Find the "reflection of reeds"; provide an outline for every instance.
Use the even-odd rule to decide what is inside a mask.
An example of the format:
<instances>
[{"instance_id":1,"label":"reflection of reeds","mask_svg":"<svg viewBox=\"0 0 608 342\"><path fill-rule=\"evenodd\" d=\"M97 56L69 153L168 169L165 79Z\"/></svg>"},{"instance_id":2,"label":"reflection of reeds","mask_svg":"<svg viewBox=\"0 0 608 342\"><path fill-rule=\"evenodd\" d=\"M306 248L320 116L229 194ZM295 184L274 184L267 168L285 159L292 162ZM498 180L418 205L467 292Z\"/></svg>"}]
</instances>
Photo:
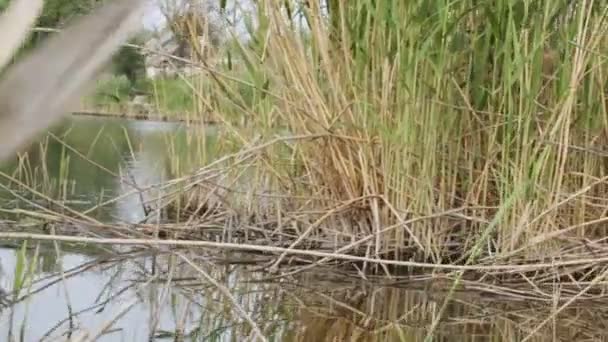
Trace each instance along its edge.
<instances>
[{"instance_id":1,"label":"reflection of reeds","mask_svg":"<svg viewBox=\"0 0 608 342\"><path fill-rule=\"evenodd\" d=\"M76 336L111 323L106 329L117 332L130 323L128 314L123 320L98 322L93 326L72 326L70 322L84 315L90 315L103 308L111 319L122 312L122 303L139 303L129 309L149 317L148 324L138 327L130 327L127 331L149 336L188 340L236 338L240 340L254 337L256 330L268 340L294 341L423 341L430 324L436 317L446 293L425 279L412 280L405 286L380 286L357 278L331 272L331 268L324 268L275 281L269 280L267 273L254 270L267 258L207 249L193 253L183 248L153 254L137 251L116 253L107 251L97 260L87 260L69 270L54 266L55 271L30 277L30 290L16 301L24 304L63 284L64 280L92 272L107 274L107 284L94 286L102 292L90 292L91 300L85 303L73 303L72 317L56 317L46 335L55 337L69 330ZM520 300L506 293L492 296L473 290L474 284L466 283L470 289L452 296L443 318L437 326L434 341L501 341L506 340L553 341L555 336L573 341L602 340L605 329L602 318L605 314L600 296L572 306L558 313L559 303L560 290L557 286L546 300ZM57 252L50 248L34 256ZM540 325L548 318L552 318L550 324ZM79 291L83 289L66 288L67 291ZM25 327L36 322L24 321Z\"/></svg>"},{"instance_id":2,"label":"reflection of reeds","mask_svg":"<svg viewBox=\"0 0 608 342\"><path fill-rule=\"evenodd\" d=\"M146 307L150 320L149 324L136 331L159 337L200 339L204 337L214 339L251 337L255 328L269 340L294 341L423 341L430 322L435 318L446 293L423 286L408 288L375 286L359 280L336 276L329 278L322 272L311 272L277 282L264 281L265 275L257 272L249 272L245 267L236 265L239 259L246 261L251 256L235 254L221 256L212 250L201 254L162 254L155 257L155 269L149 269L149 259L141 259L135 255L106 260L105 269L112 275L113 283L107 285L117 289L101 296L99 304L76 314L81 315L109 303L128 300L135 290ZM504 340L553 341L555 336L573 341L602 340L605 329L601 323L601 317L606 314L600 304L575 305L556 315L556 306L533 301L515 301L510 298L492 297L470 291L452 297L444 318L438 325L434 341L500 341ZM160 324L160 315L169 313L174 317L175 325ZM68 276L91 268L91 263L85 263L82 268L66 271ZM537 329L544 320L553 315L553 321ZM122 279L139 280L125 287ZM66 328L69 322L65 321L55 329ZM118 321L115 328L128 323L128 319L124 322ZM34 286L43 286L53 278ZM213 262L202 261L211 257Z\"/></svg>"},{"instance_id":3,"label":"reflection of reeds","mask_svg":"<svg viewBox=\"0 0 608 342\"><path fill-rule=\"evenodd\" d=\"M291 332L286 340L295 341L422 341L444 298L441 292L423 291L401 288L372 288L324 283L320 285L309 279L306 290L298 291L296 286L291 290L286 290L299 304L295 317L299 328ZM594 340L603 338L602 328L596 326L592 323L604 314L584 306L572 307L556 317L552 323L536 330L546 317L551 317L555 312L553 307L528 302L504 300L470 294L455 296L437 330L434 341L520 341L527 337L531 341L552 341L555 336L570 340ZM318 275L313 279L320 280Z\"/></svg>"}]
</instances>

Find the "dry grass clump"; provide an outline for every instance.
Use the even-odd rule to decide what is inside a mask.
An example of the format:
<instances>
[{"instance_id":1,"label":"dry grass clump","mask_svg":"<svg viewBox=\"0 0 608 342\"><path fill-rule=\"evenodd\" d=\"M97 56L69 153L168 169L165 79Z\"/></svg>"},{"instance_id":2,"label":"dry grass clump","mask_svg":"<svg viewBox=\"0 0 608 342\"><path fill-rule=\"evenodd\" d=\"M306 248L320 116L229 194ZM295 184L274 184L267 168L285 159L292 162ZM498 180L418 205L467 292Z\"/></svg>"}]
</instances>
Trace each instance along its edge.
<instances>
[{"instance_id":1,"label":"dry grass clump","mask_svg":"<svg viewBox=\"0 0 608 342\"><path fill-rule=\"evenodd\" d=\"M595 1L567 2L466 1L429 7L424 1L392 2L330 1L324 10L318 3L261 1L257 6L254 39L237 49L240 63L246 67L245 83L253 85L246 98L239 92L244 84L210 71L218 85L207 90L218 118L240 112L263 140L248 163L256 167L255 175L244 180L252 193L277 195L268 214L286 228L289 216L303 223L293 246L313 236L342 247L358 240L368 255L442 263L507 262L535 263L560 258L577 258L591 251L602 254L607 191L605 157L608 69L605 7ZM235 128L234 140L243 144L243 151L250 151L252 140ZM275 138L279 128L291 135ZM245 211L255 211L255 200Z\"/></svg>"}]
</instances>

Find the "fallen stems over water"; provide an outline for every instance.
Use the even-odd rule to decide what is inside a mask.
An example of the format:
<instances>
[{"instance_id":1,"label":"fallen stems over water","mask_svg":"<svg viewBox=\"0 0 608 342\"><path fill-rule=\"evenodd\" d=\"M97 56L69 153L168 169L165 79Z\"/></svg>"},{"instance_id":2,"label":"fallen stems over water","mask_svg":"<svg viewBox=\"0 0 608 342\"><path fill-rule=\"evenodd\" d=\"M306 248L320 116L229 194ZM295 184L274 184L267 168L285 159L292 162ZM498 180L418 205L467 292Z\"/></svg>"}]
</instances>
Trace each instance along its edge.
<instances>
[{"instance_id":1,"label":"fallen stems over water","mask_svg":"<svg viewBox=\"0 0 608 342\"><path fill-rule=\"evenodd\" d=\"M137 245L153 247L159 247L163 246L174 247L213 248L218 249L290 254L350 261L364 262L374 264L391 265L412 268L423 268L452 271L462 270L467 271L498 271L510 273L527 272L571 266L587 266L602 265L608 262L608 256L596 258L586 258L525 265L509 264L477 265L458 265L438 264L380 259L351 255L300 249L237 243L202 241L143 239L132 238L134 239L99 238L41 234L19 233L10 233L0 232L0 239L34 240L114 245Z\"/></svg>"}]
</instances>

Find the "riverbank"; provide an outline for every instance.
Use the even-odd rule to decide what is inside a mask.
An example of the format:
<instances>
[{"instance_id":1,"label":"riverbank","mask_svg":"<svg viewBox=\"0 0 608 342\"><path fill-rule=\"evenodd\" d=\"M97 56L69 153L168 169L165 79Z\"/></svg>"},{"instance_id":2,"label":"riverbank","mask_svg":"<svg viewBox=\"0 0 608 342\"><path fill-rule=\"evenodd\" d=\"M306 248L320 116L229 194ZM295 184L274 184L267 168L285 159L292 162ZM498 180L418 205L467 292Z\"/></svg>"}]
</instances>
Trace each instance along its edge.
<instances>
[{"instance_id":1,"label":"riverbank","mask_svg":"<svg viewBox=\"0 0 608 342\"><path fill-rule=\"evenodd\" d=\"M179 114L163 115L144 113L111 112L106 112L95 110L81 110L70 113L75 116L85 116L105 118L117 118L133 120L180 123L195 124L201 124L214 125L219 123L212 120L202 120L194 118L188 118L189 115L185 114L181 115Z\"/></svg>"}]
</instances>

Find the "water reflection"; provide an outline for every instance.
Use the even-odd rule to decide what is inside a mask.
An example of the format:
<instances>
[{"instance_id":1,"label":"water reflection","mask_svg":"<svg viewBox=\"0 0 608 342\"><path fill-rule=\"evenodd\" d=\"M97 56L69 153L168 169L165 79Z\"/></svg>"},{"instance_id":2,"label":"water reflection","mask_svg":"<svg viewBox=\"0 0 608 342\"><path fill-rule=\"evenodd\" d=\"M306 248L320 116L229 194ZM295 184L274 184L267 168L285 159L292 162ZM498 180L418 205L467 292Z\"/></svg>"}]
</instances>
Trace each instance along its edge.
<instances>
[{"instance_id":1,"label":"water reflection","mask_svg":"<svg viewBox=\"0 0 608 342\"><path fill-rule=\"evenodd\" d=\"M442 292L430 292L423 287L406 288L374 286L369 283L335 274L335 279L327 279L331 272L315 272L279 281L269 281L266 274L255 272L242 265L231 265L208 261L214 256L219 257L218 251L177 252L185 254L233 297L229 299L222 290L201 278L201 274L173 254L156 255L154 273L152 257L129 257L122 260L108 260L102 251L95 256L68 250L59 258L52 258L53 248L44 248L42 254L54 261L65 271L65 281L53 270L40 268L32 291L42 290L19 304L0 313L0 339L10 341L10 334L17 340L21 337L20 326L25 324L24 341L50 341L73 330L75 336L84 331L94 331L114 318L124 305L135 299L139 300L99 341L146 341L151 340L182 341L251 341L253 327L239 311L243 311L268 340L301 342L312 341L423 341L430 323L436 318L444 298ZM456 296L438 327L434 341L520 341L533 332L544 319L555 313L555 308L545 303L510 301L470 293ZM528 341L602 341L605 329L602 318L607 313L605 307L587 305L568 309L555 316L555 320L540 328ZM12 271L16 263L15 251L1 249L0 256L2 271L1 285L6 288L12 283ZM224 258L251 261L251 257L225 253Z\"/></svg>"},{"instance_id":2,"label":"water reflection","mask_svg":"<svg viewBox=\"0 0 608 342\"><path fill-rule=\"evenodd\" d=\"M20 152L20 157L4 163L1 170L24 184L56 199L71 200L65 203L76 210L86 210L108 199L159 183L168 177L186 172L199 165L213 154L216 136L216 128L186 127L177 123L137 121L119 119L72 117L54 129L52 135L44 136ZM99 219L137 222L145 216L141 197L135 194L94 212ZM25 190L17 184L2 179L2 184L10 185L13 190ZM3 190L0 194L6 201L15 197ZM32 194L28 191L23 191L27 196Z\"/></svg>"},{"instance_id":3,"label":"water reflection","mask_svg":"<svg viewBox=\"0 0 608 342\"><path fill-rule=\"evenodd\" d=\"M4 311L0 318L0 339L8 341L11 334L15 337L21 335L19 331L21 324L25 323L26 327L24 335L24 341L38 341L45 336L49 340L70 330L96 330L105 322L111 321L124 304L134 298L144 295L149 297L147 301L133 307L111 331L102 337L99 341L146 341L150 330L150 315L153 311L157 316L159 330L175 330L175 321L171 307L152 310L153 297L159 297L160 293L155 284L145 286L146 293L138 292L136 284L136 260L117 264L107 269L100 265L79 273L75 276L67 276L65 281L61 281L17 305ZM14 268L17 256L9 250L3 248L0 252L0 258L4 272L1 284L6 288L11 285L13 280L10 270ZM81 254L67 253L56 264L65 270L70 270L94 261L92 257ZM41 288L57 280L56 276L37 284L36 288ZM51 274L46 270L39 273L38 277L42 279ZM70 313L75 316L70 322Z\"/></svg>"},{"instance_id":4,"label":"water reflection","mask_svg":"<svg viewBox=\"0 0 608 342\"><path fill-rule=\"evenodd\" d=\"M31 189L36 190L77 210L86 210L104 201L160 182L203 162L207 154L200 151L202 147L211 152L214 142L214 128L185 127L181 124L84 117L72 117L55 127L50 135L42 135L40 139L23 148L17 157L2 164L1 171L9 177L13 177L15 181L9 181L6 176L0 181L11 190L0 191L4 208L29 208L33 204L14 200L18 196L23 196L34 203L46 203L45 199L32 194ZM26 341L38 339L63 317L68 317L68 302L73 313L93 303L102 292L108 297L108 288L116 286L126 286L118 275L130 263L121 263L111 271L92 269L69 278L64 284L54 286L33 296L31 300L15 306L9 315L1 315L0 336L13 337L22 322L27 318ZM47 246L36 258L36 275L38 279L70 269L76 265L90 262L100 256L91 254L90 246L82 251L76 248L58 258L53 246ZM134 193L93 212L97 219L130 222L137 222L145 217L142 201L151 200ZM133 335L150 329L140 329L151 309L145 305L137 305L124 319L128 327L118 335L125 341L134 341L146 338ZM15 250L8 246L0 249L1 284L4 289L12 288L17 255ZM121 301L113 301L106 305L103 314L84 313L79 319L82 326L93 327L116 309ZM161 310L158 319L161 325L170 320L171 310ZM122 295L127 299L135 296L135 291L131 288ZM6 213L2 217L9 220L23 219ZM26 254L31 260L34 256L33 249L28 249ZM108 336L103 340L116 341L115 336Z\"/></svg>"}]
</instances>

